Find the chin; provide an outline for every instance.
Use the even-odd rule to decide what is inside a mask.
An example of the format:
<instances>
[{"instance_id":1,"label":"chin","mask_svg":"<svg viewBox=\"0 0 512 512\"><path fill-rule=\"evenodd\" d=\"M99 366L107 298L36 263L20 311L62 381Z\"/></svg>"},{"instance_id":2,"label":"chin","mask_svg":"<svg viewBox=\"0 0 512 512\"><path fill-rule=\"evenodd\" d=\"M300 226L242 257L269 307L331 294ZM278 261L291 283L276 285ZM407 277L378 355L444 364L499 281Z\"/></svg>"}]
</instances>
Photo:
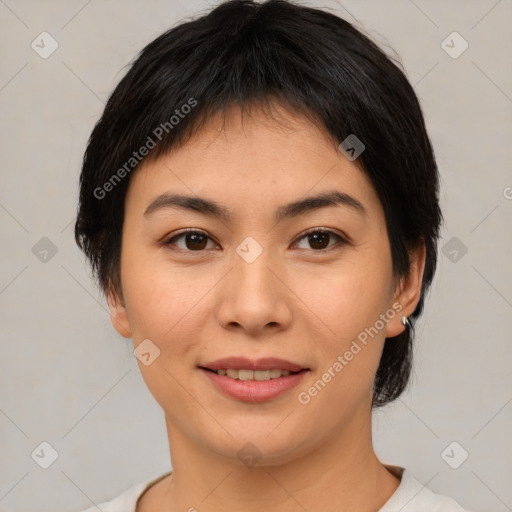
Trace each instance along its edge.
<instances>
[{"instance_id":1,"label":"chin","mask_svg":"<svg viewBox=\"0 0 512 512\"><path fill-rule=\"evenodd\" d=\"M228 429L233 437L224 435L220 438L210 439L207 433L203 441L212 451L231 462L235 459L242 465L248 467L279 466L295 460L308 452L307 445L313 445L300 435L301 431L298 425L287 425L287 428L275 428L279 422L274 422L270 428L255 425L251 428Z\"/></svg>"}]
</instances>

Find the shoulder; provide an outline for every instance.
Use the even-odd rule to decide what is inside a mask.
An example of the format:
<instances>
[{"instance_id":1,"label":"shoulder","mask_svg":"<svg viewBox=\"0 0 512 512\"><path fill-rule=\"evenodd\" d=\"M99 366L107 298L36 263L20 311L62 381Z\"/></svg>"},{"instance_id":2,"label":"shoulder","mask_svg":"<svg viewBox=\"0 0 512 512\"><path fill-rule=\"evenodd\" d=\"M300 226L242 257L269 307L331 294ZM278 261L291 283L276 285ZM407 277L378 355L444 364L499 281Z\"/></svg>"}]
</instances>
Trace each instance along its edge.
<instances>
[{"instance_id":1,"label":"shoulder","mask_svg":"<svg viewBox=\"0 0 512 512\"><path fill-rule=\"evenodd\" d=\"M405 468L386 465L391 471L401 478L401 483L395 492L382 508L377 512L470 512L457 503L453 498L435 493L422 484ZM112 500L91 507L82 512L96 512L98 508L105 512L136 512L137 502L147 489L170 474L170 472L156 478L150 479L133 486Z\"/></svg>"},{"instance_id":2,"label":"shoulder","mask_svg":"<svg viewBox=\"0 0 512 512\"><path fill-rule=\"evenodd\" d=\"M147 489L155 484L170 474L170 472L156 478L148 479L129 488L121 494L109 501L93 505L93 506L83 511L84 512L97 512L99 508L103 512L136 512L137 502Z\"/></svg>"},{"instance_id":3,"label":"shoulder","mask_svg":"<svg viewBox=\"0 0 512 512\"><path fill-rule=\"evenodd\" d=\"M377 512L471 512L465 509L452 498L447 496L435 493L419 482L407 469L394 466L386 466L396 474L401 474L401 483L395 492L382 508Z\"/></svg>"}]
</instances>

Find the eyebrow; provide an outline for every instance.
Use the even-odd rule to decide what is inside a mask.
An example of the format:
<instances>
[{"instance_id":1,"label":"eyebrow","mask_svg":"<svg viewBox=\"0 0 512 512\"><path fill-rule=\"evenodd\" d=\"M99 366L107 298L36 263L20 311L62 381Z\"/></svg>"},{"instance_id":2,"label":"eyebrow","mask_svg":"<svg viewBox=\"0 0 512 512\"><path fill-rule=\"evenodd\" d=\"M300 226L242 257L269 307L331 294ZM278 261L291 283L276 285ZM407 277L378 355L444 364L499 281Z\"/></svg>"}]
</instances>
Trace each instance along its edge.
<instances>
[{"instance_id":1,"label":"eyebrow","mask_svg":"<svg viewBox=\"0 0 512 512\"><path fill-rule=\"evenodd\" d=\"M326 207L335 206L341 206L350 208L362 215L368 216L368 212L361 202L355 198L343 192L337 190L333 190L304 198L279 207L275 212L275 220L279 222L285 219L294 217ZM144 217L148 217L158 211L166 209L177 209L197 212L209 216L218 218L229 222L233 218L230 210L215 201L199 197L195 197L176 194L165 193L160 195L151 202L144 212Z\"/></svg>"}]
</instances>

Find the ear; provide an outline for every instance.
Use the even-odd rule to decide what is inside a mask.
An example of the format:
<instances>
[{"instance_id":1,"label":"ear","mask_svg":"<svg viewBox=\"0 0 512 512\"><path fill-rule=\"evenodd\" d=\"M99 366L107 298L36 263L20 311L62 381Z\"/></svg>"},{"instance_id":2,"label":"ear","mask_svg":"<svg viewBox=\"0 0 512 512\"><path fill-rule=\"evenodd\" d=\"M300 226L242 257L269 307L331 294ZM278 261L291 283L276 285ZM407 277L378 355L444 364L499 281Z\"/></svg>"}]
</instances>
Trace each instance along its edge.
<instances>
[{"instance_id":1,"label":"ear","mask_svg":"<svg viewBox=\"0 0 512 512\"><path fill-rule=\"evenodd\" d=\"M398 335L403 332L406 328L401 322L403 316L408 316L413 313L421 297L422 282L425 264L426 250L424 241L420 241L415 247L409 249L408 252L410 263L410 271L408 275L401 278L394 292L392 304L399 303L402 307L400 311L397 310L398 314L386 324L386 337L390 338Z\"/></svg>"},{"instance_id":2,"label":"ear","mask_svg":"<svg viewBox=\"0 0 512 512\"><path fill-rule=\"evenodd\" d=\"M126 338L132 338L132 334L127 312L124 303L117 293L113 292L108 292L107 297L110 314L111 323L120 335Z\"/></svg>"}]
</instances>

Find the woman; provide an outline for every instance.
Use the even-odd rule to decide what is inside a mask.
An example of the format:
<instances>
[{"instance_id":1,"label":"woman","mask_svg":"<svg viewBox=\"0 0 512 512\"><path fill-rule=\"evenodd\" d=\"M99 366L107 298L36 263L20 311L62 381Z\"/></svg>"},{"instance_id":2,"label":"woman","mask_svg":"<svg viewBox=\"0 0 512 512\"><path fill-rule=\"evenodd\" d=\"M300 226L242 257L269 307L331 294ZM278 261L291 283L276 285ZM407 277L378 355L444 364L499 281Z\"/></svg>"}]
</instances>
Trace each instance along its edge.
<instances>
[{"instance_id":1,"label":"woman","mask_svg":"<svg viewBox=\"0 0 512 512\"><path fill-rule=\"evenodd\" d=\"M123 337L132 338L143 379L165 414L173 471L135 487L98 508L105 511L328 511L353 510L361 512L464 511L453 499L428 491L406 469L381 463L374 452L371 434L371 411L400 397L410 375L414 320L420 315L436 266L436 249L442 217L438 199L438 171L417 98L403 73L378 47L347 22L327 12L277 0L261 3L238 0L222 3L209 14L171 29L147 46L114 91L92 135L83 161L76 240L91 262L107 298L114 327Z\"/></svg>"}]
</instances>

